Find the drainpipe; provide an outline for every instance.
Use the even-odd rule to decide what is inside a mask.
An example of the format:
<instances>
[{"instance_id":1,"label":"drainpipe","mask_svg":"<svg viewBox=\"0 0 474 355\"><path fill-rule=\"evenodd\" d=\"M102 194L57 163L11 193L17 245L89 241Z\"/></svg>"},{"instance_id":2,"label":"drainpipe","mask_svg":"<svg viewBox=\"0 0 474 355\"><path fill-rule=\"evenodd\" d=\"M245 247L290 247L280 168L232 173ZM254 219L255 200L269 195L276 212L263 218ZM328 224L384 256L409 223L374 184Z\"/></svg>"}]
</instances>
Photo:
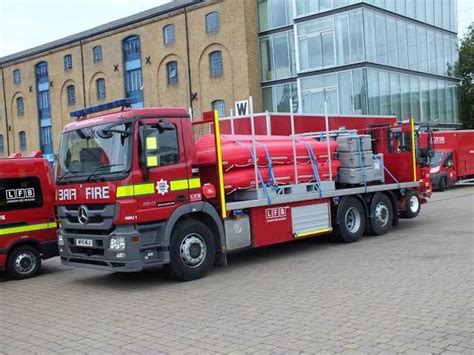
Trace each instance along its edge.
<instances>
[{"instance_id":1,"label":"drainpipe","mask_svg":"<svg viewBox=\"0 0 474 355\"><path fill-rule=\"evenodd\" d=\"M80 42L80 46L81 62L82 80L83 98L83 105L85 109L87 107L85 83L85 77L84 62L83 47L83 43L81 39Z\"/></svg>"},{"instance_id":2,"label":"drainpipe","mask_svg":"<svg viewBox=\"0 0 474 355\"><path fill-rule=\"evenodd\" d=\"M185 23L186 40L187 56L188 75L189 95L189 106L193 111L193 102L192 98L193 92L192 88L191 71L190 55L189 38L188 15L187 17L187 7L184 7Z\"/></svg>"},{"instance_id":3,"label":"drainpipe","mask_svg":"<svg viewBox=\"0 0 474 355\"><path fill-rule=\"evenodd\" d=\"M9 130L8 115L7 110L6 95L5 86L4 71L3 67L1 68L2 80L3 95L4 103L5 120L6 134L6 138L7 156L11 155L10 154L9 135Z\"/></svg>"}]
</instances>

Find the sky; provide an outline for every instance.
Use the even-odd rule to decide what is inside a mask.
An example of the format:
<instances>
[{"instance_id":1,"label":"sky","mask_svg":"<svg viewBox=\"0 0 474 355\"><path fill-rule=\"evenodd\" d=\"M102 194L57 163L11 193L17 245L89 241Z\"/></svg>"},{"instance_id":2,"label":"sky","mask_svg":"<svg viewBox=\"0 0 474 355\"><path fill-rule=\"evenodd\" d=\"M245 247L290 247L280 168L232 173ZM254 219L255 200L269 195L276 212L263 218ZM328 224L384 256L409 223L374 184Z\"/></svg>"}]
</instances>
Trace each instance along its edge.
<instances>
[{"instance_id":1,"label":"sky","mask_svg":"<svg viewBox=\"0 0 474 355\"><path fill-rule=\"evenodd\" d=\"M0 57L11 54L62 38L75 33L118 19L143 11L170 1L171 0L74 0L70 1L58 0L0 0ZM474 0L458 0L458 8L459 36L463 34L468 25L474 21Z\"/></svg>"}]
</instances>

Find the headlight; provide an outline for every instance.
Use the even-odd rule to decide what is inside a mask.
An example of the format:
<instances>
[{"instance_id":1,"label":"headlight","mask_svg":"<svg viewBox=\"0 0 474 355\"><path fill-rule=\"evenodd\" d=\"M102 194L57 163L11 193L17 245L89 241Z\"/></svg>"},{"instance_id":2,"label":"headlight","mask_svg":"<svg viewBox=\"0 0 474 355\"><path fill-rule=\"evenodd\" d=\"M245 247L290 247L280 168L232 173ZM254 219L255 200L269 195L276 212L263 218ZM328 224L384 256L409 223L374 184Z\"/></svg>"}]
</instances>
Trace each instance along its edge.
<instances>
[{"instance_id":1,"label":"headlight","mask_svg":"<svg viewBox=\"0 0 474 355\"><path fill-rule=\"evenodd\" d=\"M437 167L433 167L430 169L430 173L433 174L438 173L440 170L440 166L435 166Z\"/></svg>"},{"instance_id":2,"label":"headlight","mask_svg":"<svg viewBox=\"0 0 474 355\"><path fill-rule=\"evenodd\" d=\"M110 249L113 250L117 251L121 251L125 250L126 246L126 238L122 236L112 236L110 240Z\"/></svg>"},{"instance_id":3,"label":"headlight","mask_svg":"<svg viewBox=\"0 0 474 355\"><path fill-rule=\"evenodd\" d=\"M58 234L58 244L59 246L63 246L64 244L64 240L62 234Z\"/></svg>"}]
</instances>

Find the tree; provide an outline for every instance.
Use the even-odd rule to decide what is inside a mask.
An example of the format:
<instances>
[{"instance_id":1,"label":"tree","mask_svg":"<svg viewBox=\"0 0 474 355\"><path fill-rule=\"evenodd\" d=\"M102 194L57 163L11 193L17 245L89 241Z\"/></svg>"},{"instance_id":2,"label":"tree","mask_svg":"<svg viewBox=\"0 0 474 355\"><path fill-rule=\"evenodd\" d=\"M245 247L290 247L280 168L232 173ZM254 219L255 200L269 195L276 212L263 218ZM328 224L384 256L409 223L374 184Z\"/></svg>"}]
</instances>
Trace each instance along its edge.
<instances>
[{"instance_id":1,"label":"tree","mask_svg":"<svg viewBox=\"0 0 474 355\"><path fill-rule=\"evenodd\" d=\"M461 41L459 55L459 60L457 68L458 73L461 83L459 90L459 108L461 121L465 129L474 129L474 24L471 24L468 28L465 36Z\"/></svg>"}]
</instances>

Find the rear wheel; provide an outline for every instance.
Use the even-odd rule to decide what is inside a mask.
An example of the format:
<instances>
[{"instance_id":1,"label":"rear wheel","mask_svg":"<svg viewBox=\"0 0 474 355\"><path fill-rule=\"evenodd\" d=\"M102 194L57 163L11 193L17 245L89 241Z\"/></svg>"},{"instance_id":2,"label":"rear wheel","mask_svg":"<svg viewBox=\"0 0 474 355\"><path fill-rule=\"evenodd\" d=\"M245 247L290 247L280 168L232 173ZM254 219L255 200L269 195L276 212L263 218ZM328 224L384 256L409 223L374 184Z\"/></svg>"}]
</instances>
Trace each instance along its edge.
<instances>
[{"instance_id":1,"label":"rear wheel","mask_svg":"<svg viewBox=\"0 0 474 355\"><path fill-rule=\"evenodd\" d=\"M169 271L172 278L184 281L190 281L204 277L213 264L216 251L214 237L210 229L204 224L195 220L188 220L180 222L173 232L170 244L170 260Z\"/></svg>"},{"instance_id":2,"label":"rear wheel","mask_svg":"<svg viewBox=\"0 0 474 355\"><path fill-rule=\"evenodd\" d=\"M373 198L370 205L370 224L371 232L376 235L381 235L385 234L390 231L393 223L393 209L392 204L389 198L386 194L380 193L376 193Z\"/></svg>"},{"instance_id":3,"label":"rear wheel","mask_svg":"<svg viewBox=\"0 0 474 355\"><path fill-rule=\"evenodd\" d=\"M336 235L338 240L345 243L349 243L358 241L364 232L366 224L366 218L364 206L362 204L357 198L349 197L338 206L336 225Z\"/></svg>"},{"instance_id":4,"label":"rear wheel","mask_svg":"<svg viewBox=\"0 0 474 355\"><path fill-rule=\"evenodd\" d=\"M406 218L414 218L418 216L421 210L421 202L419 197L417 193L413 191L409 191L406 196L405 210L401 213L401 217Z\"/></svg>"},{"instance_id":5,"label":"rear wheel","mask_svg":"<svg viewBox=\"0 0 474 355\"><path fill-rule=\"evenodd\" d=\"M7 259L6 270L7 274L11 277L18 280L32 277L38 274L41 266L41 257L39 252L37 248L27 245L16 247L10 252Z\"/></svg>"}]
</instances>

